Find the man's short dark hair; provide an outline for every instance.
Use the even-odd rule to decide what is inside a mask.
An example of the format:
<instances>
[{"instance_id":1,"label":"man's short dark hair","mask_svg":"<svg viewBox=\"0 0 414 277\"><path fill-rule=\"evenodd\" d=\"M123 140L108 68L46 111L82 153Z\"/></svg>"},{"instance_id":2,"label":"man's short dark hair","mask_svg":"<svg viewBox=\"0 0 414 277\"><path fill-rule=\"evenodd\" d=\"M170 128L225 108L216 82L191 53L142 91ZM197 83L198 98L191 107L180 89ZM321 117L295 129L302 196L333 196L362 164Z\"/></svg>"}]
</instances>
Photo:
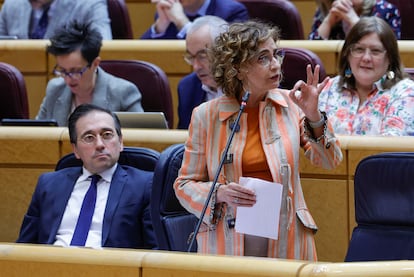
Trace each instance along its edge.
<instances>
[{"instance_id":1,"label":"man's short dark hair","mask_svg":"<svg viewBox=\"0 0 414 277\"><path fill-rule=\"evenodd\" d=\"M102 36L100 32L96 29L90 28L90 26L86 24L78 23L77 21L73 21L68 23L57 29L52 37L50 38L51 44L47 46L47 52L55 56L59 56L69 54L75 51L80 50L82 57L90 64L99 56L102 43Z\"/></svg>"},{"instance_id":2,"label":"man's short dark hair","mask_svg":"<svg viewBox=\"0 0 414 277\"><path fill-rule=\"evenodd\" d=\"M109 114L113 118L116 131L119 137L122 137L121 126L120 121L117 115L113 112L109 110L96 105L90 104L82 104L78 106L77 106L70 116L69 115L68 123L70 142L76 145L77 143L77 139L76 124L79 119L84 116L91 112L96 111L104 112L105 113Z\"/></svg>"}]
</instances>

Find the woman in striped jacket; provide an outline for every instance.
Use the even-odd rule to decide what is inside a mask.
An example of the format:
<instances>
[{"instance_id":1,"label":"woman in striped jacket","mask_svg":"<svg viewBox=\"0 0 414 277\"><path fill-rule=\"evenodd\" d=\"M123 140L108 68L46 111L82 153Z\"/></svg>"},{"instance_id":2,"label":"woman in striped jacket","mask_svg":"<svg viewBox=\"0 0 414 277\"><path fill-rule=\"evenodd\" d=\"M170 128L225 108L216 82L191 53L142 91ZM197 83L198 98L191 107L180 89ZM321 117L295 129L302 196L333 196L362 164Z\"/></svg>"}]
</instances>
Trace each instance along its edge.
<instances>
[{"instance_id":1,"label":"woman in striped jacket","mask_svg":"<svg viewBox=\"0 0 414 277\"><path fill-rule=\"evenodd\" d=\"M311 260L317 260L314 237L317 227L305 203L299 177L299 162L300 148L304 149L305 155L314 165L330 169L338 165L342 159L340 146L325 115L318 110L318 96L328 77L318 86L319 66L314 69L307 67L307 82L299 80L291 91L277 89L282 78L281 71L282 53L276 48L279 37L279 29L254 21L241 23L233 23L227 32L220 35L209 53L216 82L221 86L225 95L219 98L202 104L194 109L189 130L189 137L186 142L183 163L174 187L177 196L181 204L189 211L199 217L219 167L220 161L234 122L240 109L240 104L246 91L250 91L250 97L245 107L228 152L230 157L222 168L199 232L197 236L198 252L214 254L274 257L281 258ZM280 210L278 239L274 239L244 234L236 232L233 224L236 217L237 207L252 207L256 202L256 193L238 183L241 176L263 179L283 186L282 201Z\"/></svg>"}]
</instances>

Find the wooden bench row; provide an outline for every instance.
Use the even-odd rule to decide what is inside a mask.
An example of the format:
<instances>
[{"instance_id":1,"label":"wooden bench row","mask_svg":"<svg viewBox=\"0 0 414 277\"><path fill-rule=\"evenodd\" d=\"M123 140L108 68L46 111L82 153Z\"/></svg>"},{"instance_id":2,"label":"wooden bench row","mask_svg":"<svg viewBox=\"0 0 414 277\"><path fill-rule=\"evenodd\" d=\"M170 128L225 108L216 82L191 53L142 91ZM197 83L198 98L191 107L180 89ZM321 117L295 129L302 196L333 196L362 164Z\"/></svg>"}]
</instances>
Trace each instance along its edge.
<instances>
[{"instance_id":1,"label":"wooden bench row","mask_svg":"<svg viewBox=\"0 0 414 277\"><path fill-rule=\"evenodd\" d=\"M177 86L180 79L192 71L191 67L183 61L183 55L185 52L185 42L180 40L156 41L128 40L119 40L117 41L104 41L103 48L101 54L101 59L134 59L147 61L155 64L165 71L168 76L173 97L173 103L175 115L174 122L178 122L177 113L178 100L177 93ZM27 85L29 101L30 117L34 118L38 111L40 105L45 93L47 82L50 78L53 78L52 71L55 65L55 58L47 54L45 49L48 42L47 40L21 40L17 41L0 41L0 60L4 62L9 63L17 67L24 75ZM338 56L343 43L342 41L280 41L280 47L294 47L310 49L320 57L326 70L329 75L335 75L337 71ZM414 67L414 41L399 41L400 51L402 59L406 67ZM298 68L298 70L306 70L304 69Z\"/></svg>"},{"instance_id":2,"label":"wooden bench row","mask_svg":"<svg viewBox=\"0 0 414 277\"><path fill-rule=\"evenodd\" d=\"M379 152L402 151L414 151L414 137L359 137L339 136L344 157L342 164L332 171L315 168L302 156L301 167L301 178L306 201L319 227L316 237L318 255L321 261L338 262L344 259L354 224L353 174L358 163L362 158ZM67 129L62 127L0 127L0 143L2 147L2 155L0 155L0 221L4 223L0 225L0 242L14 242L17 237L21 222L30 200L39 175L44 172L53 170L58 159L72 150L69 140ZM174 130L123 129L125 146L134 146L147 147L161 151L173 144L184 142L188 135L187 131Z\"/></svg>"},{"instance_id":3,"label":"wooden bench row","mask_svg":"<svg viewBox=\"0 0 414 277\"><path fill-rule=\"evenodd\" d=\"M41 276L92 276L155 277L168 276L172 277L205 276L225 277L230 276L251 277L264 276L295 277L337 277L354 276L381 277L414 276L414 261L408 261L341 263L312 262L293 260L241 257L219 256L171 252L111 249L66 248L47 246L15 244L0 244L0 276L30 276L34 277Z\"/></svg>"}]
</instances>

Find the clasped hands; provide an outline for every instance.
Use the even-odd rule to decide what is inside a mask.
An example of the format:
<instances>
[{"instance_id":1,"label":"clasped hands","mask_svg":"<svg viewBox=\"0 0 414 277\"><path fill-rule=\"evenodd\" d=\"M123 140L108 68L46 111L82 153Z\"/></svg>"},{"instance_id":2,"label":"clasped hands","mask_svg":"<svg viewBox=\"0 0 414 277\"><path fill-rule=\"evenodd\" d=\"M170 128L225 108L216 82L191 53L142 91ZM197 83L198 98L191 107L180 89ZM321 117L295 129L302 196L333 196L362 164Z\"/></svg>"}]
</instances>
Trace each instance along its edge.
<instances>
[{"instance_id":1,"label":"clasped hands","mask_svg":"<svg viewBox=\"0 0 414 277\"><path fill-rule=\"evenodd\" d=\"M183 7L179 0L151 0L151 3L156 3L156 8L158 15L158 17L154 25L157 33L161 33L165 32L169 25L171 23L175 24L178 30L180 30L186 24L190 21L189 20L186 15Z\"/></svg>"},{"instance_id":2,"label":"clasped hands","mask_svg":"<svg viewBox=\"0 0 414 277\"><path fill-rule=\"evenodd\" d=\"M335 0L332 4L331 8L326 18L328 21L331 28L339 22L342 21L345 23L343 24L349 27L345 27L348 29L354 25L359 19L359 17L356 12L354 8L352 0Z\"/></svg>"}]
</instances>

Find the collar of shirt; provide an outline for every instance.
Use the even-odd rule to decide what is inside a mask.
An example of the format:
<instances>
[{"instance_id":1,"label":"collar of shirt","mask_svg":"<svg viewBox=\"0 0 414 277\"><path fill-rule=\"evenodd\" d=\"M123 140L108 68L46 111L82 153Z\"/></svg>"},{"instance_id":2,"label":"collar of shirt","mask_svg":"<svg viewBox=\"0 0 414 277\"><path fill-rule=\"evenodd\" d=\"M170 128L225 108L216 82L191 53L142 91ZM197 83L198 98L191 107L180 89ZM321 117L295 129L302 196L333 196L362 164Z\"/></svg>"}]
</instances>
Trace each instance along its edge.
<instances>
[{"instance_id":1,"label":"collar of shirt","mask_svg":"<svg viewBox=\"0 0 414 277\"><path fill-rule=\"evenodd\" d=\"M387 78L385 73L379 80L373 83L372 87L372 91L378 90L381 91L383 90L382 84L385 80ZM350 89L347 83L344 83L343 86L343 88L350 90L351 90L351 87Z\"/></svg>"},{"instance_id":2,"label":"collar of shirt","mask_svg":"<svg viewBox=\"0 0 414 277\"><path fill-rule=\"evenodd\" d=\"M112 178L118 164L119 163L116 163L110 168L98 174L101 176L101 180L103 180L109 183L111 183ZM80 176L78 180L81 181L87 180L91 175L95 175L94 174L90 172L84 167L83 168L83 172L81 176Z\"/></svg>"},{"instance_id":3,"label":"collar of shirt","mask_svg":"<svg viewBox=\"0 0 414 277\"><path fill-rule=\"evenodd\" d=\"M202 83L202 88L206 93L205 101L208 101L214 99L223 95L222 89L220 87L215 91L213 90L209 87L203 84Z\"/></svg>"}]
</instances>

